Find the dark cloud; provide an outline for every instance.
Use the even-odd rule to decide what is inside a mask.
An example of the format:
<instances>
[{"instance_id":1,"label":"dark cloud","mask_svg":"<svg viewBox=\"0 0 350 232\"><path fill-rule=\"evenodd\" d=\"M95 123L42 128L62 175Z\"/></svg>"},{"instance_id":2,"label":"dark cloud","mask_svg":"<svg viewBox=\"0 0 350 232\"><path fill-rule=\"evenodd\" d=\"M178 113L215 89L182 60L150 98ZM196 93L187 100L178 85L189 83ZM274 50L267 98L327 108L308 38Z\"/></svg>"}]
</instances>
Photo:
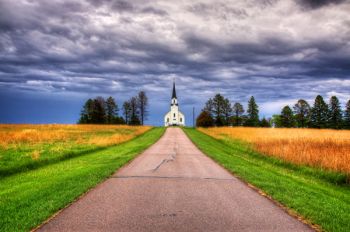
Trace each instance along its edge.
<instances>
[{"instance_id":1,"label":"dark cloud","mask_svg":"<svg viewBox=\"0 0 350 232\"><path fill-rule=\"evenodd\" d=\"M41 94L45 95L66 96L77 95L81 98L92 95L117 95L122 101L141 89L148 91L155 111L162 112L167 110L171 81L176 78L178 85L180 101L186 111L195 105L199 108L207 98L218 92L225 94L233 101L246 102L250 95L255 95L262 107L262 112L266 115L274 114L280 105L288 104L298 98L312 99L316 94L330 95L337 93L343 102L350 97L348 93L350 67L348 62L350 55L350 18L348 14L350 7L347 1L300 1L296 0L280 1L276 0L256 1L197 1L184 3L164 1L115 1L111 0L87 1L72 0L68 1L20 1L2 0L0 8L0 90L8 95L24 94L31 96ZM161 116L151 116L151 122L161 121Z\"/></svg>"},{"instance_id":2,"label":"dark cloud","mask_svg":"<svg viewBox=\"0 0 350 232\"><path fill-rule=\"evenodd\" d=\"M326 6L333 4L338 4L348 1L346 0L295 0L304 7L312 9L315 9Z\"/></svg>"}]
</instances>

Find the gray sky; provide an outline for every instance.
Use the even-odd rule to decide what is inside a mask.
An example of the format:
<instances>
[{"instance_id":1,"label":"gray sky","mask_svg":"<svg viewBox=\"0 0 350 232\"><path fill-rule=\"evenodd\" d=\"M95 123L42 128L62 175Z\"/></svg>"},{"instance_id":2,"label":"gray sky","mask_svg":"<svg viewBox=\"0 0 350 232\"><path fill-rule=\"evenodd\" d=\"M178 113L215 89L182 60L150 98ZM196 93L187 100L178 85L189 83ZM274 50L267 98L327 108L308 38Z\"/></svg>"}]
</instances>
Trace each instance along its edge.
<instances>
[{"instance_id":1,"label":"gray sky","mask_svg":"<svg viewBox=\"0 0 350 232\"><path fill-rule=\"evenodd\" d=\"M250 95L254 95L260 107L260 116L269 116L280 111L284 105L295 103L297 99L303 98L311 102L319 93L327 99L333 95L338 96L343 104L350 98L350 1L303 0L187 1L139 1L91 0L87 1L69 0L36 1L32 0L0 0L0 108L8 110L0 112L0 122L73 123L78 119L81 106L88 97L113 95L120 104L140 90L145 90L150 98L150 113L148 123L156 125L162 124L163 114L168 111L171 94L172 80L176 79L180 107L190 120L193 105L199 111L207 99L217 93L221 93L233 102L239 101L245 106Z\"/></svg>"}]
</instances>

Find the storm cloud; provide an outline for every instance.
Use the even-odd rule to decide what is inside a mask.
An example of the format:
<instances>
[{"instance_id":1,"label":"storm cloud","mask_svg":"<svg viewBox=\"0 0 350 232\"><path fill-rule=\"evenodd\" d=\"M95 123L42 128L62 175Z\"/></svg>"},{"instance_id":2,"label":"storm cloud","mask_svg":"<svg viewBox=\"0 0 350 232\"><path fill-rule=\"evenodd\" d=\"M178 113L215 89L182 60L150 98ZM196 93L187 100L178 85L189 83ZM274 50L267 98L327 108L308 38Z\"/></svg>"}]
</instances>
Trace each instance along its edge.
<instances>
[{"instance_id":1,"label":"storm cloud","mask_svg":"<svg viewBox=\"0 0 350 232\"><path fill-rule=\"evenodd\" d=\"M87 97L114 95L121 102L142 89L150 95L151 111L149 123L161 124L162 116L167 110L172 80L176 79L180 104L188 115L193 105L199 110L206 99L219 92L234 101L245 102L253 94L260 105L261 114L267 116L277 113L284 104L293 104L299 97L311 101L318 93L327 98L336 94L343 103L350 98L350 1L343 0L329 1L298 0L198 1L128 1L106 0L68 1L0 0L0 90L4 99L0 103L8 108L12 101L19 101L13 96L22 96L35 104L35 96L69 102L71 98L79 99L76 110L66 122L78 116L80 104ZM12 121L4 117L0 113L0 121Z\"/></svg>"}]
</instances>

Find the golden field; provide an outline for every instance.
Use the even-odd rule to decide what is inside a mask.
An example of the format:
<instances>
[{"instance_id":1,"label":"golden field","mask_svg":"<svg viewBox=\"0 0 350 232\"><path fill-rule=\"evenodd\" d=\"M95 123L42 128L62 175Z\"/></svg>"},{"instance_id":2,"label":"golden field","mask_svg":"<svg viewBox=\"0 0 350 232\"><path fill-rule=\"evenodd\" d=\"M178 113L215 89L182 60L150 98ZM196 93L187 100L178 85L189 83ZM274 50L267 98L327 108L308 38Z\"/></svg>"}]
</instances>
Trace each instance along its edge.
<instances>
[{"instance_id":1,"label":"golden field","mask_svg":"<svg viewBox=\"0 0 350 232\"><path fill-rule=\"evenodd\" d=\"M298 129L294 128L290 129L284 128L257 128L235 127L218 127L214 128L198 128L198 130L215 138L221 139L225 139L229 138L242 140L251 144L253 149L266 155L273 156L297 164L304 164L329 170L338 171L350 174L350 131L341 130L317 129Z\"/></svg>"},{"instance_id":2,"label":"golden field","mask_svg":"<svg viewBox=\"0 0 350 232\"><path fill-rule=\"evenodd\" d=\"M0 127L0 147L5 148L12 145L31 144L68 141L83 144L91 144L104 146L117 144L132 139L132 138L145 132L152 127L146 126L138 126L116 125L58 125L60 124L44 125L18 124L14 125L8 124L2 124Z\"/></svg>"},{"instance_id":3,"label":"golden field","mask_svg":"<svg viewBox=\"0 0 350 232\"><path fill-rule=\"evenodd\" d=\"M35 167L38 164L44 162L49 163L75 156L84 154L87 152L105 147L122 143L127 141L151 129L151 127L147 126L108 125L41 125L19 124L21 125L2 124L0 127L0 176Z\"/></svg>"}]
</instances>

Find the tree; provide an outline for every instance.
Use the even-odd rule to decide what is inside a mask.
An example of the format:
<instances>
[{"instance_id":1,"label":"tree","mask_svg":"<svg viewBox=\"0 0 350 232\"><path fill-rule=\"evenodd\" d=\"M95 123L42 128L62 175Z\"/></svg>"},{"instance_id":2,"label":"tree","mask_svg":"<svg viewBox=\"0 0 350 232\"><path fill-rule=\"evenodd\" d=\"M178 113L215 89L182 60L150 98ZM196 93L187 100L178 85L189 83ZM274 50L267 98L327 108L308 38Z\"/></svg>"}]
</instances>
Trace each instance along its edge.
<instances>
[{"instance_id":1,"label":"tree","mask_svg":"<svg viewBox=\"0 0 350 232\"><path fill-rule=\"evenodd\" d=\"M281 115L277 114L279 115L273 115L271 121L272 128L273 127L279 128L282 127L281 119Z\"/></svg>"},{"instance_id":2,"label":"tree","mask_svg":"<svg viewBox=\"0 0 350 232\"><path fill-rule=\"evenodd\" d=\"M224 122L223 124L227 126L230 124L230 119L232 115L232 109L231 104L229 100L230 99L225 98L222 103L223 114Z\"/></svg>"},{"instance_id":3,"label":"tree","mask_svg":"<svg viewBox=\"0 0 350 232\"><path fill-rule=\"evenodd\" d=\"M281 117L280 118L281 122L281 126L283 127L290 128L295 126L295 121L292 109L288 106L286 106L282 109L281 113Z\"/></svg>"},{"instance_id":4,"label":"tree","mask_svg":"<svg viewBox=\"0 0 350 232\"><path fill-rule=\"evenodd\" d=\"M310 123L310 127L315 128L325 128L327 127L328 117L328 107L327 105L324 101L322 96L318 95L315 99L314 105L313 106L311 110Z\"/></svg>"},{"instance_id":5,"label":"tree","mask_svg":"<svg viewBox=\"0 0 350 232\"><path fill-rule=\"evenodd\" d=\"M106 121L106 110L105 112L106 106L105 101L103 97L98 97L94 99L93 104L92 119L92 123L97 124L104 124Z\"/></svg>"},{"instance_id":6,"label":"tree","mask_svg":"<svg viewBox=\"0 0 350 232\"><path fill-rule=\"evenodd\" d=\"M248 110L247 108L248 118L246 122L245 125L246 126L256 127L259 126L259 111L258 106L255 101L255 99L252 95L248 102Z\"/></svg>"},{"instance_id":7,"label":"tree","mask_svg":"<svg viewBox=\"0 0 350 232\"><path fill-rule=\"evenodd\" d=\"M119 109L118 106L115 101L113 97L111 97L111 96L107 98L106 103L106 122L107 124L111 124L116 123L117 117L118 117L118 113Z\"/></svg>"},{"instance_id":8,"label":"tree","mask_svg":"<svg viewBox=\"0 0 350 232\"><path fill-rule=\"evenodd\" d=\"M131 115L131 108L130 103L129 101L125 101L123 104L123 109L124 119L126 124L129 124Z\"/></svg>"},{"instance_id":9,"label":"tree","mask_svg":"<svg viewBox=\"0 0 350 232\"><path fill-rule=\"evenodd\" d=\"M294 110L297 126L302 128L307 127L308 124L310 119L310 113L311 109L309 104L305 100L301 99L300 98L296 104L295 104L293 108Z\"/></svg>"},{"instance_id":10,"label":"tree","mask_svg":"<svg viewBox=\"0 0 350 232\"><path fill-rule=\"evenodd\" d=\"M147 118L148 112L147 108L148 106L148 97L147 97L145 92L144 91L140 91L138 95L138 103L139 111L140 115L141 125L144 125L144 120L148 119Z\"/></svg>"},{"instance_id":11,"label":"tree","mask_svg":"<svg viewBox=\"0 0 350 232\"><path fill-rule=\"evenodd\" d=\"M213 105L213 111L215 123L216 126L223 126L224 124L224 114L223 116L224 111L223 107L225 99L224 98L221 94L216 94L213 99L212 101Z\"/></svg>"},{"instance_id":12,"label":"tree","mask_svg":"<svg viewBox=\"0 0 350 232\"><path fill-rule=\"evenodd\" d=\"M241 115L242 116L244 112L244 108L243 107L240 103L236 102L233 106L233 114L232 121L234 125L238 126L242 125L242 119Z\"/></svg>"},{"instance_id":13,"label":"tree","mask_svg":"<svg viewBox=\"0 0 350 232\"><path fill-rule=\"evenodd\" d=\"M266 127L267 128L271 126L269 120L267 120L264 116L260 123L260 127Z\"/></svg>"},{"instance_id":14,"label":"tree","mask_svg":"<svg viewBox=\"0 0 350 232\"><path fill-rule=\"evenodd\" d=\"M350 100L348 100L347 104L346 102L346 107L344 113L344 128L349 129L350 129Z\"/></svg>"},{"instance_id":15,"label":"tree","mask_svg":"<svg viewBox=\"0 0 350 232\"><path fill-rule=\"evenodd\" d=\"M197 116L196 122L196 126L199 127L210 127L214 125L214 121L209 112L205 110L202 110L202 111L198 117Z\"/></svg>"},{"instance_id":16,"label":"tree","mask_svg":"<svg viewBox=\"0 0 350 232\"><path fill-rule=\"evenodd\" d=\"M329 107L329 111L328 126L331 128L336 129L340 129L342 126L342 112L338 98L336 96L332 96L330 99Z\"/></svg>"},{"instance_id":17,"label":"tree","mask_svg":"<svg viewBox=\"0 0 350 232\"><path fill-rule=\"evenodd\" d=\"M130 104L130 118L129 125L139 125L141 124L139 116L139 112L138 101L136 97L132 97L129 102Z\"/></svg>"},{"instance_id":18,"label":"tree","mask_svg":"<svg viewBox=\"0 0 350 232\"><path fill-rule=\"evenodd\" d=\"M80 118L78 122L80 124L87 124L92 123L92 117L93 105L93 101L92 99L88 99L85 103L81 112L81 114Z\"/></svg>"},{"instance_id":19,"label":"tree","mask_svg":"<svg viewBox=\"0 0 350 232\"><path fill-rule=\"evenodd\" d=\"M225 98L220 94L216 94L213 99L211 98L207 101L203 110L203 111L207 111L214 120L214 124L217 126L222 126L229 125L232 114L232 108L229 99Z\"/></svg>"}]
</instances>

